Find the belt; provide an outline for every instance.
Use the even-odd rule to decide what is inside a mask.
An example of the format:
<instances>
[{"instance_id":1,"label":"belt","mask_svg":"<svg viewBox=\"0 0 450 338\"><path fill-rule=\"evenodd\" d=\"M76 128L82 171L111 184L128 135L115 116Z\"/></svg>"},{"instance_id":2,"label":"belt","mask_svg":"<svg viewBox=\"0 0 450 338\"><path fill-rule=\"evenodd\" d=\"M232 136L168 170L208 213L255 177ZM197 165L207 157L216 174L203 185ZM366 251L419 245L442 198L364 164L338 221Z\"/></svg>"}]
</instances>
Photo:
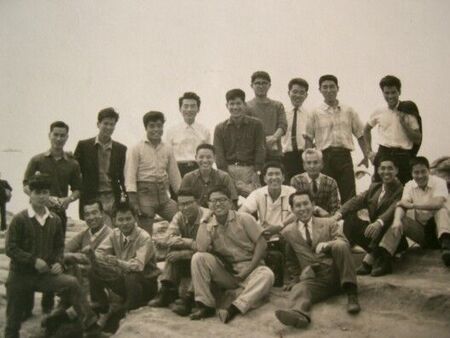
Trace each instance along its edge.
<instances>
[{"instance_id":1,"label":"belt","mask_svg":"<svg viewBox=\"0 0 450 338\"><path fill-rule=\"evenodd\" d=\"M180 162L176 162L181 165L185 165L189 167L196 166L197 164L197 162L195 161L178 161Z\"/></svg>"},{"instance_id":2,"label":"belt","mask_svg":"<svg viewBox=\"0 0 450 338\"><path fill-rule=\"evenodd\" d=\"M407 154L411 153L411 150L400 148L388 147L381 145L379 145L379 148L383 149L392 153L403 153Z\"/></svg>"},{"instance_id":3,"label":"belt","mask_svg":"<svg viewBox=\"0 0 450 338\"><path fill-rule=\"evenodd\" d=\"M252 166L255 164L248 162L236 161L232 162L234 161L228 161L228 165L241 166Z\"/></svg>"},{"instance_id":4,"label":"belt","mask_svg":"<svg viewBox=\"0 0 450 338\"><path fill-rule=\"evenodd\" d=\"M351 152L351 150L343 147L329 147L323 150L321 151L324 152Z\"/></svg>"}]
</instances>

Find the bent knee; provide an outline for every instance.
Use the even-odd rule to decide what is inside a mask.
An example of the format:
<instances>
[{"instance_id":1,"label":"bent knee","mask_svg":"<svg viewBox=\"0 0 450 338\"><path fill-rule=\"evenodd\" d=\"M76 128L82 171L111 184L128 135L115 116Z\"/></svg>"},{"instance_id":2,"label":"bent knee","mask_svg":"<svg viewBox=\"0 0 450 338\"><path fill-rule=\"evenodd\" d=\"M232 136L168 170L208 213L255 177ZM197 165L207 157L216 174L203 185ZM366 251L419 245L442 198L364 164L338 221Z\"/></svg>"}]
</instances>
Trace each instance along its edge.
<instances>
[{"instance_id":1,"label":"bent knee","mask_svg":"<svg viewBox=\"0 0 450 338\"><path fill-rule=\"evenodd\" d=\"M199 264L203 264L208 261L215 259L215 258L212 254L205 252L197 252L192 256L191 261L191 266L196 266Z\"/></svg>"},{"instance_id":2,"label":"bent knee","mask_svg":"<svg viewBox=\"0 0 450 338\"><path fill-rule=\"evenodd\" d=\"M332 243L331 244L331 250L332 252L337 251L341 252L344 251L349 250L349 244L343 241L336 241Z\"/></svg>"}]
</instances>

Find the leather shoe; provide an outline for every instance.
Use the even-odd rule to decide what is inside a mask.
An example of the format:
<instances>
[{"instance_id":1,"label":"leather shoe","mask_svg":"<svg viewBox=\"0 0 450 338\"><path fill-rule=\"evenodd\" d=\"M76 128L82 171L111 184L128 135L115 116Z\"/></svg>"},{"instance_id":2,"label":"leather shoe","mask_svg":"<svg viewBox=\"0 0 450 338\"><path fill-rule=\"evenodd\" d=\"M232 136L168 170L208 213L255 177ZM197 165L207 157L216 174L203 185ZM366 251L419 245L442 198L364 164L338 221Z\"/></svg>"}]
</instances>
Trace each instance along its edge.
<instances>
[{"instance_id":1,"label":"leather shoe","mask_svg":"<svg viewBox=\"0 0 450 338\"><path fill-rule=\"evenodd\" d=\"M356 269L356 274L359 275L368 275L370 274L372 270L372 266L363 261L360 266Z\"/></svg>"},{"instance_id":2,"label":"leather shoe","mask_svg":"<svg viewBox=\"0 0 450 338\"><path fill-rule=\"evenodd\" d=\"M213 308L206 306L203 304L199 303L198 309L190 315L190 319L193 320L198 320L206 318L213 317L215 314L215 308Z\"/></svg>"},{"instance_id":3,"label":"leather shoe","mask_svg":"<svg viewBox=\"0 0 450 338\"><path fill-rule=\"evenodd\" d=\"M347 312L351 314L356 314L360 312L361 308L359 304L358 297L356 293L351 293L353 294L348 294Z\"/></svg>"},{"instance_id":4,"label":"leather shoe","mask_svg":"<svg viewBox=\"0 0 450 338\"><path fill-rule=\"evenodd\" d=\"M441 256L443 261L446 266L450 267L450 249L444 249L442 250L442 254Z\"/></svg>"},{"instance_id":5,"label":"leather shoe","mask_svg":"<svg viewBox=\"0 0 450 338\"><path fill-rule=\"evenodd\" d=\"M392 259L389 257L384 256L379 258L374 265L371 272L371 276L376 277L381 276L392 273Z\"/></svg>"},{"instance_id":6,"label":"leather shoe","mask_svg":"<svg viewBox=\"0 0 450 338\"><path fill-rule=\"evenodd\" d=\"M170 305L177 297L177 293L176 289L163 286L162 286L159 293L158 294L155 299L149 301L148 306L153 307L166 307Z\"/></svg>"},{"instance_id":7,"label":"leather shoe","mask_svg":"<svg viewBox=\"0 0 450 338\"><path fill-rule=\"evenodd\" d=\"M298 328L305 328L310 322L310 320L303 314L297 311L291 310L275 310L275 315L279 321L283 324L288 326L292 326Z\"/></svg>"}]
</instances>

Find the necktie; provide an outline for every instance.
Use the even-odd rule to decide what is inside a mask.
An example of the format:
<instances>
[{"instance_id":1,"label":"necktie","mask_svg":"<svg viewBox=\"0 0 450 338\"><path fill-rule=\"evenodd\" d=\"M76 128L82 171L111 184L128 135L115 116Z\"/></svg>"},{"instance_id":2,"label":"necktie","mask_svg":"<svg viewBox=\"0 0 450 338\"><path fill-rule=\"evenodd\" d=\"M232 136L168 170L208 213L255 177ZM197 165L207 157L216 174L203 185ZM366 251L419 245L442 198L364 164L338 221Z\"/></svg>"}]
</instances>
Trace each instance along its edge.
<instances>
[{"instance_id":1,"label":"necktie","mask_svg":"<svg viewBox=\"0 0 450 338\"><path fill-rule=\"evenodd\" d=\"M127 246L128 242L128 239L125 237L124 236L123 245L124 247Z\"/></svg>"},{"instance_id":2,"label":"necktie","mask_svg":"<svg viewBox=\"0 0 450 338\"><path fill-rule=\"evenodd\" d=\"M313 179L312 182L312 190L314 195L317 195L318 191L318 187L316 179Z\"/></svg>"},{"instance_id":3,"label":"necktie","mask_svg":"<svg viewBox=\"0 0 450 338\"><path fill-rule=\"evenodd\" d=\"M297 136L297 117L298 107L295 107L294 110L293 122L291 132L291 139L292 147L293 151L298 151Z\"/></svg>"},{"instance_id":4,"label":"necktie","mask_svg":"<svg viewBox=\"0 0 450 338\"><path fill-rule=\"evenodd\" d=\"M311 248L312 244L312 241L310 232L308 228L308 223L305 223L304 225L305 231L306 241L309 247L310 246Z\"/></svg>"}]
</instances>

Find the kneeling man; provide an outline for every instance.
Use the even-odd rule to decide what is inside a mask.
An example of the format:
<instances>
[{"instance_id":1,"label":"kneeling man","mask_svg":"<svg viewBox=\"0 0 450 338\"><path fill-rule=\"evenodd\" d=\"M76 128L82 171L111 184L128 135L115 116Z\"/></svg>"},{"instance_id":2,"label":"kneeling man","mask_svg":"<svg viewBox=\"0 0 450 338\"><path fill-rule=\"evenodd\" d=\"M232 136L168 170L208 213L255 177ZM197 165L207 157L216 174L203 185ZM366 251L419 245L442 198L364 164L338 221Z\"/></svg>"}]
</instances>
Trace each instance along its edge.
<instances>
[{"instance_id":1,"label":"kneeling man","mask_svg":"<svg viewBox=\"0 0 450 338\"><path fill-rule=\"evenodd\" d=\"M285 286L287 290L291 290L289 297L290 305L288 309L277 310L275 314L279 321L286 325L302 328L307 326L311 320L311 304L330 297L336 294L342 289L347 293L348 297L347 311L353 315L360 311L357 294L356 274L349 245L346 238L341 232L337 222L330 218L314 218L313 213L314 205L308 191L298 191L289 197L292 211L296 220L284 228L282 234L287 244L287 263L288 269L293 277L290 285Z\"/></svg>"},{"instance_id":2,"label":"kneeling man","mask_svg":"<svg viewBox=\"0 0 450 338\"><path fill-rule=\"evenodd\" d=\"M198 310L191 314L191 319L195 320L213 316L215 312L216 302L211 290L211 281L225 289L235 289L242 286L243 290L227 309L220 310L218 314L223 323L227 323L238 314L244 314L252 308L256 307L261 300L267 296L274 281L274 274L268 267L264 266L263 259L266 253L267 243L262 235L263 229L251 215L231 210L232 204L229 191L224 187L219 186L211 189L208 195L209 204L212 214L201 223L197 236L197 251L194 255L191 262L191 270L195 296L198 306Z\"/></svg>"}]
</instances>

